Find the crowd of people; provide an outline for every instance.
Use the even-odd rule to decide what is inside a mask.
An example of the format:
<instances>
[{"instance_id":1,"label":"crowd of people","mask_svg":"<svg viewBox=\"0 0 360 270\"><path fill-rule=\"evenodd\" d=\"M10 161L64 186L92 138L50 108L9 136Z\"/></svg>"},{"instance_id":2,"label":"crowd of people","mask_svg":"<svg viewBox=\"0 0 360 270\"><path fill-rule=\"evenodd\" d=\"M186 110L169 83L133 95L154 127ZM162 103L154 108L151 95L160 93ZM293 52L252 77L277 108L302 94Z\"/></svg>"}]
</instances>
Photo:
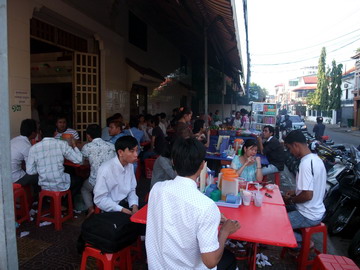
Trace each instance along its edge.
<instances>
[{"instance_id":1,"label":"crowd of people","mask_svg":"<svg viewBox=\"0 0 360 270\"><path fill-rule=\"evenodd\" d=\"M191 109L184 107L173 111L172 119L168 121L165 113L132 117L127 125L119 112L106 120L106 127L102 128L96 124L90 124L86 130L86 144L80 143L80 137L77 131L68 127L66 117L59 115L54 123L41 124L39 131L37 121L28 118L21 122L20 135L11 140L12 183L32 186L35 197L39 190L60 191L71 190L72 196L81 194L87 209L87 217L92 217L96 207L105 212L122 212L133 216L139 209L139 199L136 193L137 181L135 174L138 162L150 157L157 157L153 170L149 200L148 220L146 230L146 241L149 269L165 269L202 268L236 269L236 262L234 257L224 250L225 241L229 235L240 228L240 224L221 215L215 203L210 199L198 192L195 182L204 166L205 153L210 141L210 134L203 115L194 119ZM319 158L307 149L305 136L299 131L292 131L285 138L285 145L293 155L301 158L300 170L296 178L296 190L286 193L284 200L288 207L290 221L294 229L319 224L325 211L322 201L325 190L326 173L323 164ZM284 170L284 147L275 136L276 131L272 125L263 126L262 135L256 139L249 139L245 141L240 154L235 156L231 165L236 171L238 175L248 181L263 181L263 176ZM87 161L90 166L90 176L86 179L81 178L72 170L64 165L65 159L77 164ZM251 113L241 109L228 123L236 127L250 127ZM222 123L218 109L210 120L210 123ZM262 165L258 153L265 155L270 163L266 166ZM320 134L324 130L319 122L315 130ZM37 137L39 142L32 144ZM297 241L302 241L297 234ZM217 228L222 224L219 232Z\"/></svg>"}]
</instances>

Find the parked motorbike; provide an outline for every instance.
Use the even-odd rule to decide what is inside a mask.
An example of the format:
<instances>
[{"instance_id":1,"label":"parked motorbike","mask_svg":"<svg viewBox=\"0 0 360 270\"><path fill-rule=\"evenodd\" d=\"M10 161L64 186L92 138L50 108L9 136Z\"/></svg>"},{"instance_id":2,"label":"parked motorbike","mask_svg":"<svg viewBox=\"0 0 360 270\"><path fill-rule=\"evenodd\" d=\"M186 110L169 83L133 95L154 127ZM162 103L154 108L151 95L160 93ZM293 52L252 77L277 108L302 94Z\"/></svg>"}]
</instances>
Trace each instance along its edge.
<instances>
[{"instance_id":1,"label":"parked motorbike","mask_svg":"<svg viewBox=\"0 0 360 270\"><path fill-rule=\"evenodd\" d=\"M324 221L327 222L329 234L334 235L343 231L353 221L355 217L359 216L360 202L360 153L353 145L351 148L352 157L351 162L352 166L350 166L346 169L341 177L339 177L338 182L328 193L327 198L325 198L324 203L327 208L327 213Z\"/></svg>"}]
</instances>

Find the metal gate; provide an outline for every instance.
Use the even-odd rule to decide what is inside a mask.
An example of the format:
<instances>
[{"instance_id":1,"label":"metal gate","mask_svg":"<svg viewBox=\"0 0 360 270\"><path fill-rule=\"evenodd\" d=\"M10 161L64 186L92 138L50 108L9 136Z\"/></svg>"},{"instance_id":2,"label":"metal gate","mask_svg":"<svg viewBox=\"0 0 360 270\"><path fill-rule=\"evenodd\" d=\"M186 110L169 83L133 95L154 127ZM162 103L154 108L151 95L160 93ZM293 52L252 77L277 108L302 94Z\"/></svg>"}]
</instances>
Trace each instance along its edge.
<instances>
[{"instance_id":1,"label":"metal gate","mask_svg":"<svg viewBox=\"0 0 360 270\"><path fill-rule=\"evenodd\" d=\"M79 133L83 142L86 138L85 133L86 129L89 124L99 124L99 70L98 55L85 53L75 52L74 63L74 77L73 90L74 96L73 100L74 116L74 127Z\"/></svg>"}]
</instances>

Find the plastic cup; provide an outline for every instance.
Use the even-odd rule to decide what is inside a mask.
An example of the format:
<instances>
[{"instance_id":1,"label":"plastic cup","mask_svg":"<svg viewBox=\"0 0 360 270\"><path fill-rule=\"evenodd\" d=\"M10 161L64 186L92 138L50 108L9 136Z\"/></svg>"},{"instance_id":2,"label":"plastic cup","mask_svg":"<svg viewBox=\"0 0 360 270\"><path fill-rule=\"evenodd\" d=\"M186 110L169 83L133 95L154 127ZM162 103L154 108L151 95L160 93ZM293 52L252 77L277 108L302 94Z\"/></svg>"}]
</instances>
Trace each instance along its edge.
<instances>
[{"instance_id":1,"label":"plastic cup","mask_svg":"<svg viewBox=\"0 0 360 270\"><path fill-rule=\"evenodd\" d=\"M244 190L242 193L242 195L243 205L248 206L249 206L251 201L252 195L252 193L248 191Z\"/></svg>"},{"instance_id":2,"label":"plastic cup","mask_svg":"<svg viewBox=\"0 0 360 270\"><path fill-rule=\"evenodd\" d=\"M263 198L263 196L261 192L257 192L255 193L254 202L255 206L260 207L262 206Z\"/></svg>"}]
</instances>

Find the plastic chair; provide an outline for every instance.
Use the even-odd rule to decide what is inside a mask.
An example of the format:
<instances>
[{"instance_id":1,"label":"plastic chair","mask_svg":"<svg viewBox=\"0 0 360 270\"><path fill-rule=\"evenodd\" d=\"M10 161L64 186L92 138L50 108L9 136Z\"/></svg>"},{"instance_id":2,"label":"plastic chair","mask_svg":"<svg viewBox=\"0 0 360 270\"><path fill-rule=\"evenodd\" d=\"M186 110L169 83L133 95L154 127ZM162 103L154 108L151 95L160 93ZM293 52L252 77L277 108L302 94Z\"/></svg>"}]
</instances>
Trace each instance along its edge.
<instances>
[{"instance_id":1,"label":"plastic chair","mask_svg":"<svg viewBox=\"0 0 360 270\"><path fill-rule=\"evenodd\" d=\"M29 206L26 190L19 184L15 184L14 182L13 187L14 205L14 209L15 219L18 224L20 224L25 221L30 221ZM20 207L21 208L17 208L17 203Z\"/></svg>"},{"instance_id":2,"label":"plastic chair","mask_svg":"<svg viewBox=\"0 0 360 270\"><path fill-rule=\"evenodd\" d=\"M62 230L62 223L72 218L73 218L73 205L71 195L71 191L69 190L60 192L56 191L52 191L42 190L39 196L39 201L37 217L37 227L41 221L48 221L54 223L56 231ZM61 206L61 198L67 195L68 197L68 212L66 216L62 217ZM43 197L50 197L52 200L50 210L42 211ZM52 214L52 217L48 216L42 216L49 213Z\"/></svg>"},{"instance_id":3,"label":"plastic chair","mask_svg":"<svg viewBox=\"0 0 360 270\"><path fill-rule=\"evenodd\" d=\"M153 168L156 158L147 158L149 159L144 159L145 169L145 176L147 179L151 179L152 178L152 174Z\"/></svg>"},{"instance_id":4,"label":"plastic chair","mask_svg":"<svg viewBox=\"0 0 360 270\"><path fill-rule=\"evenodd\" d=\"M327 229L324 223L322 223L316 226L304 228L301 228L302 238L302 245L299 256L297 257L298 265L298 269L303 270L307 269L307 265L312 265L314 262L314 260L308 260L309 255L310 251L310 247L312 234L317 233L322 233L323 235L323 239L322 252L314 248L315 253L318 254L322 253L326 254L327 252ZM288 248L283 248L282 252L281 253L281 257L283 258L287 249Z\"/></svg>"},{"instance_id":5,"label":"plastic chair","mask_svg":"<svg viewBox=\"0 0 360 270\"><path fill-rule=\"evenodd\" d=\"M334 270L332 269L340 270L344 269L349 270L359 270L359 267L350 259L346 257L327 254L319 254L315 259L314 263L313 270Z\"/></svg>"},{"instance_id":6,"label":"plastic chair","mask_svg":"<svg viewBox=\"0 0 360 270\"><path fill-rule=\"evenodd\" d=\"M281 175L280 172L275 172L274 174L273 172L274 178L274 183L279 186L280 186ZM263 177L263 182L267 182L267 175L266 175L264 176Z\"/></svg>"},{"instance_id":7,"label":"plastic chair","mask_svg":"<svg viewBox=\"0 0 360 270\"><path fill-rule=\"evenodd\" d=\"M95 258L98 262L99 269L110 270L114 269L116 265L118 268L123 269L131 270L132 266L131 253L130 246L123 249L115 253L103 253L99 250L95 248L90 246L86 246L83 252L82 257L80 270L86 270L87 258L91 257ZM99 264L100 260L101 264Z\"/></svg>"}]
</instances>

